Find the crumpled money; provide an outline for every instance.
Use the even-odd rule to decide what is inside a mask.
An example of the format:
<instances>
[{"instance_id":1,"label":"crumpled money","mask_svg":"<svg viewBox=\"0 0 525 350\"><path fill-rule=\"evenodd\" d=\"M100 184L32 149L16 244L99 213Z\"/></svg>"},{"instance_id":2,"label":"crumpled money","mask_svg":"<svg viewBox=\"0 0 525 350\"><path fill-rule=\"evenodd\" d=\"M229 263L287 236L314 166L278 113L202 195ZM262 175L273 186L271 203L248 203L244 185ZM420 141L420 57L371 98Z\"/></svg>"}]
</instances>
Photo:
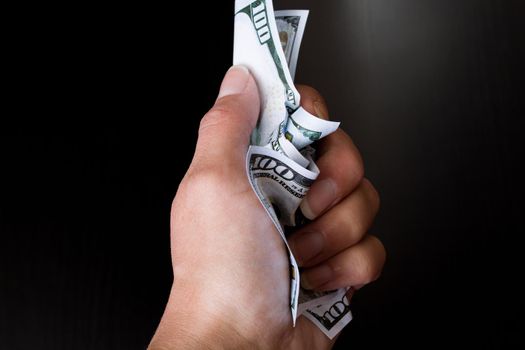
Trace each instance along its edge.
<instances>
[{"instance_id":1,"label":"crumpled money","mask_svg":"<svg viewBox=\"0 0 525 350\"><path fill-rule=\"evenodd\" d=\"M303 315L316 325L332 340L352 319L347 296L348 288L326 293L318 293L301 289L299 268L286 240L285 226L295 226L297 210L302 200L319 174L319 170L314 162L315 152L310 145L338 129L339 123L321 119L309 113L300 106L300 95L293 83L300 47L309 11L303 10L274 11L272 0L235 0L235 13L234 64L246 66L255 78L260 92L261 112L257 125L252 135L247 157L247 172L252 187L281 236L287 248L290 264L290 307L294 324L298 315Z\"/></svg>"}]
</instances>

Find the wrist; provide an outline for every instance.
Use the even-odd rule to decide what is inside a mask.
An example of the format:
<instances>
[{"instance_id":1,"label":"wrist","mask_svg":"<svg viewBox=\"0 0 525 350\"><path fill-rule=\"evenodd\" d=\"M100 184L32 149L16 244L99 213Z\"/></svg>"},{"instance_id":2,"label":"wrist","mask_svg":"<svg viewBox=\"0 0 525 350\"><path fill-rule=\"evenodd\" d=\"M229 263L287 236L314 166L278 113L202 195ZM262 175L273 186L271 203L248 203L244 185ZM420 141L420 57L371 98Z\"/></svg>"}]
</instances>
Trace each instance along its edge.
<instances>
[{"instance_id":1,"label":"wrist","mask_svg":"<svg viewBox=\"0 0 525 350\"><path fill-rule=\"evenodd\" d=\"M197 349L226 349L249 348L256 348L250 342L243 338L233 329L226 324L215 322L211 319L203 320L187 319L178 312L169 315L165 314L150 345L147 350Z\"/></svg>"},{"instance_id":2,"label":"wrist","mask_svg":"<svg viewBox=\"0 0 525 350\"><path fill-rule=\"evenodd\" d=\"M269 345L265 347L261 342L261 336L260 329L255 329L252 324L248 324L244 318L230 306L220 302L216 297L203 299L196 293L183 292L180 287L177 291L173 289L159 326L148 349L153 350L192 349L243 349L247 348L254 349L275 348Z\"/></svg>"}]
</instances>

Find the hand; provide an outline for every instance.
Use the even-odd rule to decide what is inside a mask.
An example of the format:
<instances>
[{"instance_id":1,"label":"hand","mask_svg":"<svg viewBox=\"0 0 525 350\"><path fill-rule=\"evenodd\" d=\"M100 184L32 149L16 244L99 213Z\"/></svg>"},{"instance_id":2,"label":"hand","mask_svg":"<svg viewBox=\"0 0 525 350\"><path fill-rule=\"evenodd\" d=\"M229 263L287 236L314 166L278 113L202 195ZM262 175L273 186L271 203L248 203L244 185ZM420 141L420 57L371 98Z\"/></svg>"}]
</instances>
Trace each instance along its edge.
<instances>
[{"instance_id":1,"label":"hand","mask_svg":"<svg viewBox=\"0 0 525 350\"><path fill-rule=\"evenodd\" d=\"M234 67L226 74L216 104L202 120L194 158L173 202L171 218L171 242L174 282L166 309L156 333L150 345L150 349L220 348L289 349L329 349L334 344L309 321L300 316L296 328L292 327L289 305L289 263L283 242L250 186L246 175L245 160L250 134L256 124L259 113L259 97L255 81L244 67ZM305 270L302 276L305 287L322 290L367 284L379 276L385 257L384 248L376 238L365 235L378 209L378 195L370 183L363 179L363 167L358 151L344 131L338 131L320 142L318 164L321 174L305 199L302 209L306 216L315 220L295 233L290 240L294 253ZM327 117L327 109L321 96L312 88L300 87L303 107L314 114Z\"/></svg>"}]
</instances>

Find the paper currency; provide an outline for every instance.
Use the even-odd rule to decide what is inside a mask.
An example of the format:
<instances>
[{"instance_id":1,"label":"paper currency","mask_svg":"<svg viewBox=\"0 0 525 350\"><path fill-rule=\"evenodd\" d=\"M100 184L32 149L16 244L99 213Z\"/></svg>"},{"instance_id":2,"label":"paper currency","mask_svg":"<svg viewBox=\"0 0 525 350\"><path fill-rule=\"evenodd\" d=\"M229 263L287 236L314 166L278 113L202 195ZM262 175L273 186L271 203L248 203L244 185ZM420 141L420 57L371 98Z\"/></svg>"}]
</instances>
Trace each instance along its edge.
<instances>
[{"instance_id":1,"label":"paper currency","mask_svg":"<svg viewBox=\"0 0 525 350\"><path fill-rule=\"evenodd\" d=\"M297 149L301 149L322 138L334 132L339 127L339 123L336 123L317 118L302 108L300 108L289 117L286 126L285 136Z\"/></svg>"},{"instance_id":2,"label":"paper currency","mask_svg":"<svg viewBox=\"0 0 525 350\"><path fill-rule=\"evenodd\" d=\"M350 295L353 290L345 288L332 293L325 295L322 297L308 302L308 304L300 308L300 314L307 318L315 324L332 340L352 319L352 314L350 310Z\"/></svg>"},{"instance_id":3,"label":"paper currency","mask_svg":"<svg viewBox=\"0 0 525 350\"><path fill-rule=\"evenodd\" d=\"M248 151L247 158L247 173L252 187L263 205L286 245L290 261L291 280L290 291L290 306L294 324L297 317L297 313L300 285L298 265L288 245L281 220L286 221L291 221L300 203L317 177L317 173L312 172L287 158L282 154L266 147L256 146L251 146Z\"/></svg>"},{"instance_id":4,"label":"paper currency","mask_svg":"<svg viewBox=\"0 0 525 350\"><path fill-rule=\"evenodd\" d=\"M261 113L256 127L252 135L251 144L247 156L247 172L252 187L280 234L287 248L290 262L290 307L294 324L297 317L302 314L319 327L331 339L352 319L344 289L328 293L315 293L300 289L300 277L297 263L289 248L284 230L284 226L294 226L297 209L318 175L320 170L315 166L313 149L309 145L337 130L339 123L324 120L312 115L300 107L300 95L294 85L291 72L295 72L300 46L308 12L303 10L283 11L275 14L271 0L235 0L235 13L234 64L246 66L250 70L258 85L261 103Z\"/></svg>"},{"instance_id":5,"label":"paper currency","mask_svg":"<svg viewBox=\"0 0 525 350\"><path fill-rule=\"evenodd\" d=\"M306 10L283 10L279 11L275 11L275 17L280 39L281 45L287 61L292 79L295 79L296 68L299 55L299 51L303 36L309 12Z\"/></svg>"},{"instance_id":6,"label":"paper currency","mask_svg":"<svg viewBox=\"0 0 525 350\"><path fill-rule=\"evenodd\" d=\"M249 68L257 82L260 93L262 113L252 139L253 144L264 146L277 142L285 127L289 111L295 111L300 105L300 96L294 85L286 64L286 60L280 42L276 40L279 38L273 11L273 5L271 1L261 0L236 0L235 9L234 64L241 64Z\"/></svg>"}]
</instances>

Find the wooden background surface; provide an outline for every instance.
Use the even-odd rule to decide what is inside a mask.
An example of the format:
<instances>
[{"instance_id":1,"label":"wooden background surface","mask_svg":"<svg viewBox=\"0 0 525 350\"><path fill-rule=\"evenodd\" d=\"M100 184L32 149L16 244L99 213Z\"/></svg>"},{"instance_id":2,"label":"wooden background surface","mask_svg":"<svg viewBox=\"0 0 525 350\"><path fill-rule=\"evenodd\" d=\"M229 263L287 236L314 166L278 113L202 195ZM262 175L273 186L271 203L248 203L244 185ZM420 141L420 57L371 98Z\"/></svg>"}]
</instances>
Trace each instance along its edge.
<instances>
[{"instance_id":1,"label":"wooden background surface","mask_svg":"<svg viewBox=\"0 0 525 350\"><path fill-rule=\"evenodd\" d=\"M0 339L0 349L145 349L160 317L171 283L169 248L169 207L177 186L191 158L199 119L212 104L222 77L231 62L233 24L231 6L209 2L197 9L194 3L176 4L177 9L152 7L86 8L60 15L21 12L10 58L16 78L10 85L4 116L19 122L18 126L0 128ZM525 9L524 1L355 0L349 1L275 0L275 8L310 8L311 14L298 67L297 81L314 86L327 97L333 118L339 119L362 151L367 174L382 194L382 210L372 231L384 240L389 256L382 278L356 295L353 308L355 318L335 348L376 348L388 346L431 348L456 346L484 348L516 348L524 343L523 261L523 198L524 123ZM179 22L180 17L189 17L189 24Z\"/></svg>"}]
</instances>

